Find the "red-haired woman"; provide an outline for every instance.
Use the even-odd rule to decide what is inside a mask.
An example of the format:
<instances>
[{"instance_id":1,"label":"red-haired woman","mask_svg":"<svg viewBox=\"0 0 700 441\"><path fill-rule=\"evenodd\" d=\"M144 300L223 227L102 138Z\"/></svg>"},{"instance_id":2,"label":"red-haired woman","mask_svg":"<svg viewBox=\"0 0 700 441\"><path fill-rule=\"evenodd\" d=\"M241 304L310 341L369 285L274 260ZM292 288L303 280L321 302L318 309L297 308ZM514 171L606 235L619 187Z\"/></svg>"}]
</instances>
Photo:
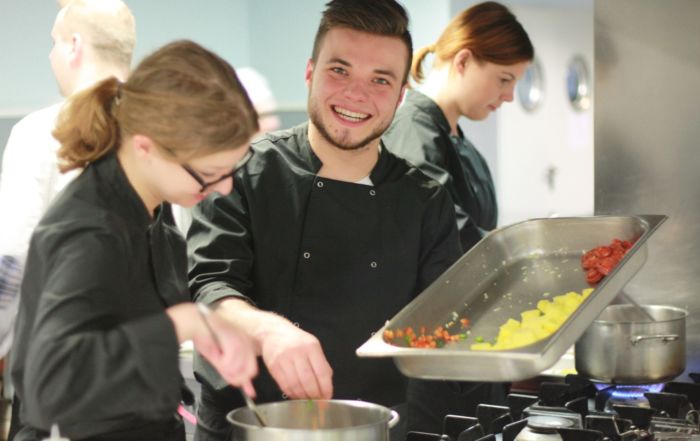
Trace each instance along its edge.
<instances>
[{"instance_id":1,"label":"red-haired woman","mask_svg":"<svg viewBox=\"0 0 700 441\"><path fill-rule=\"evenodd\" d=\"M526 31L507 8L497 2L484 2L464 10L449 23L435 43L419 50L414 55L410 76L420 85L417 89L409 91L384 139L392 151L404 157L447 188L454 202L462 249L465 253L497 224L497 205L493 181L486 161L457 125L462 116L474 121L483 120L503 103L512 101L515 84L522 76L534 57L534 49ZM408 430L441 433L444 414L474 415L478 403L497 403L505 398L505 384L442 382L411 380L408 394ZM428 53L435 55L432 68L425 77L421 67Z\"/></svg>"},{"instance_id":2,"label":"red-haired woman","mask_svg":"<svg viewBox=\"0 0 700 441\"><path fill-rule=\"evenodd\" d=\"M507 8L497 2L484 2L466 9L453 19L443 31L436 43L422 48L414 54L411 76L420 86L408 92L404 102L397 112L392 126L384 137L391 150L408 159L427 174L442 183L448 190L454 200L462 248L464 253L483 237L484 232L495 227L497 220L497 207L494 186L488 166L483 157L466 137L458 125L458 121L462 116L475 121L483 120L503 103L512 101L515 84L521 78L534 56L534 50L526 31ZM434 55L432 70L424 77L422 66L429 53Z\"/></svg>"}]
</instances>

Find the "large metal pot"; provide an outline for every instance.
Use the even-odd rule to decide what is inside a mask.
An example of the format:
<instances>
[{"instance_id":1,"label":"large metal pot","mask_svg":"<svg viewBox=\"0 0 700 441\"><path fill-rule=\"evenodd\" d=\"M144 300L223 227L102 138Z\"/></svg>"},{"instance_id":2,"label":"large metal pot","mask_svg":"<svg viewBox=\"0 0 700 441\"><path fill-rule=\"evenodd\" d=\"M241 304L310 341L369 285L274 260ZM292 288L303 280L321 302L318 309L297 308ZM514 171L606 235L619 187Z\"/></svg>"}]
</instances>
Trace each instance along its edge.
<instances>
[{"instance_id":1,"label":"large metal pot","mask_svg":"<svg viewBox=\"0 0 700 441\"><path fill-rule=\"evenodd\" d=\"M578 373L593 380L613 384L649 384L666 382L681 374L684 370L686 358L686 310L670 306L646 305L641 306L654 320L646 317L635 305L625 304L609 305L590 326L575 345L575 365Z\"/></svg>"},{"instance_id":2,"label":"large metal pot","mask_svg":"<svg viewBox=\"0 0 700 441\"><path fill-rule=\"evenodd\" d=\"M232 441L264 441L273 440L296 441L389 441L389 428L395 426L399 419L398 413L383 406L362 401L344 400L292 400L258 405L257 408L267 427L260 427L252 411L247 408L239 408L228 413L227 419L233 426Z\"/></svg>"}]
</instances>

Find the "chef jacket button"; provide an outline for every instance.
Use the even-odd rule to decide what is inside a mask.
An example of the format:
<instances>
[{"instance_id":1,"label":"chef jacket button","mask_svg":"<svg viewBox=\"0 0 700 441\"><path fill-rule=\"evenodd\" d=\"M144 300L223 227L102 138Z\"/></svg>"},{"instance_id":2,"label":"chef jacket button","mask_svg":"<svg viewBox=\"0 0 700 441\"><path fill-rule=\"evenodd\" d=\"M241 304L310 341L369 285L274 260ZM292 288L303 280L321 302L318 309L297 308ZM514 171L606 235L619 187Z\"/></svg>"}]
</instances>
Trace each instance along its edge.
<instances>
[{"instance_id":1,"label":"chef jacket button","mask_svg":"<svg viewBox=\"0 0 700 441\"><path fill-rule=\"evenodd\" d=\"M304 251L303 256L305 259L309 259L311 255L310 252L305 252Z\"/></svg>"},{"instance_id":2,"label":"chef jacket button","mask_svg":"<svg viewBox=\"0 0 700 441\"><path fill-rule=\"evenodd\" d=\"M375 196L376 195L376 191L374 189L370 189L369 192L369 193L371 196Z\"/></svg>"},{"instance_id":3,"label":"chef jacket button","mask_svg":"<svg viewBox=\"0 0 700 441\"><path fill-rule=\"evenodd\" d=\"M322 188L324 185L323 181L318 181L316 185L317 185L318 188Z\"/></svg>"},{"instance_id":4,"label":"chef jacket button","mask_svg":"<svg viewBox=\"0 0 700 441\"><path fill-rule=\"evenodd\" d=\"M377 262L373 261L370 263L370 267L374 269L375 267L376 269L378 265Z\"/></svg>"}]
</instances>

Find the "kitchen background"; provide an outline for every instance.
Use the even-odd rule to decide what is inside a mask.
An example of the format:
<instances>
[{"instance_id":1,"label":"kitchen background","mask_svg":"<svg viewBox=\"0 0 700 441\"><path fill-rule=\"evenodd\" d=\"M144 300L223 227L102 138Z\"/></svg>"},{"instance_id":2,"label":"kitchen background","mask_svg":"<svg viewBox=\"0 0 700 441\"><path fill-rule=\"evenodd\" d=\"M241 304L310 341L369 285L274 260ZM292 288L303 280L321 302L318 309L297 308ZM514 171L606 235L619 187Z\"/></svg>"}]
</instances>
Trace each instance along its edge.
<instances>
[{"instance_id":1,"label":"kitchen background","mask_svg":"<svg viewBox=\"0 0 700 441\"><path fill-rule=\"evenodd\" d=\"M532 37L541 69L541 103L529 112L517 100L478 124L463 121L465 132L487 157L495 176L503 225L534 217L620 213L668 214L671 218L650 243L648 263L628 286L628 292L641 303L670 304L688 309L688 371L700 371L700 307L695 300L699 277L697 269L700 211L697 205L700 184L697 149L700 136L700 33L696 23L700 16L700 3L696 0L510 0L502 2L510 6ZM266 76L277 100L283 127L305 120L306 88L302 77L324 0L197 0L126 0L136 16L138 37L135 62L160 45L175 38L191 38L222 55L236 67L251 66ZM0 22L0 152L4 147L11 126L26 113L60 100L48 61L51 42L49 34L58 8L53 0L2 1ZM454 14L477 2L461 0L402 0L412 18L412 31L416 48L431 43ZM569 63L577 57L588 67L589 89L596 94L588 109L576 110L569 101L572 84L567 85Z\"/></svg>"}]
</instances>

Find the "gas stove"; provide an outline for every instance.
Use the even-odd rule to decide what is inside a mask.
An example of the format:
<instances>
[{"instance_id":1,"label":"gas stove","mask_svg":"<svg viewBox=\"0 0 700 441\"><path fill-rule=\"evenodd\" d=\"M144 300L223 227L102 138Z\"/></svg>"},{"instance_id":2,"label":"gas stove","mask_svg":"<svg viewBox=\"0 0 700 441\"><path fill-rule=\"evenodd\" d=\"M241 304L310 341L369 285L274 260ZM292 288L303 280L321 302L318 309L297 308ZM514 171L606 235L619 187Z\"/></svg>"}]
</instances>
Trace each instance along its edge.
<instances>
[{"instance_id":1,"label":"gas stove","mask_svg":"<svg viewBox=\"0 0 700 441\"><path fill-rule=\"evenodd\" d=\"M450 441L700 441L700 374L689 374L694 382L672 382L654 385L608 385L595 383L576 375L567 375L564 383L542 382L537 395L519 394L508 394L506 406L478 404L475 416L447 415L443 420L443 434L412 432L407 433L407 441L429 441L433 440Z\"/></svg>"}]
</instances>

